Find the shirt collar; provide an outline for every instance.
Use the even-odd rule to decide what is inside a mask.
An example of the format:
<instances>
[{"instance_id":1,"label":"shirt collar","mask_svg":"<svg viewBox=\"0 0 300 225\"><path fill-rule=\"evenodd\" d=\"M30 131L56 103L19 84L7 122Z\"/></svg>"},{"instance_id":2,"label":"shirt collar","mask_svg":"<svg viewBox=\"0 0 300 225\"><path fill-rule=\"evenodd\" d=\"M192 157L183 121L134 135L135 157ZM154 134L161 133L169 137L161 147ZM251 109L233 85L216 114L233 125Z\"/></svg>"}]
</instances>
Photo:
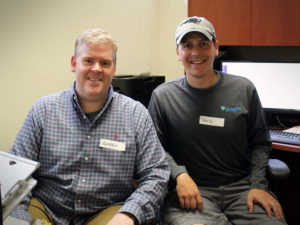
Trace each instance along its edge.
<instances>
[{"instance_id":1,"label":"shirt collar","mask_svg":"<svg viewBox=\"0 0 300 225\"><path fill-rule=\"evenodd\" d=\"M197 88L193 87L189 84L187 80L186 75L184 77L184 82L189 88L200 91L209 91L215 89L220 83L222 79L222 74L218 71L214 70L216 71L213 71L217 73L217 79L215 83L211 86L207 88Z\"/></svg>"},{"instance_id":2,"label":"shirt collar","mask_svg":"<svg viewBox=\"0 0 300 225\"><path fill-rule=\"evenodd\" d=\"M76 81L74 81L69 91L70 92L70 96L72 104L75 110L78 111L78 110L81 111L82 114L85 115L80 106L77 95L75 89L75 87ZM108 90L108 97L103 107L100 111L101 112L108 107L109 104L112 100L114 95L112 94L114 93L112 85L111 84Z\"/></svg>"}]
</instances>

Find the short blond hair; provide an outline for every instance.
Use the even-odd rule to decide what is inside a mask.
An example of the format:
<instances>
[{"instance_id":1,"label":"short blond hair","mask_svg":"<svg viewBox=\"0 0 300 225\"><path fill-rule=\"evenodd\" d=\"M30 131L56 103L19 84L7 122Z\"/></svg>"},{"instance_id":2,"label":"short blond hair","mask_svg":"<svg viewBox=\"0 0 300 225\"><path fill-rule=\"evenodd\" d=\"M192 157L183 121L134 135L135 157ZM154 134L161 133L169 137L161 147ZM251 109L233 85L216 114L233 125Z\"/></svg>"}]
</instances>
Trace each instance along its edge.
<instances>
[{"instance_id":1,"label":"short blond hair","mask_svg":"<svg viewBox=\"0 0 300 225\"><path fill-rule=\"evenodd\" d=\"M88 29L84 31L80 34L76 40L75 44L74 57L76 58L78 55L79 48L83 43L87 44L94 43L92 44L103 43L110 43L112 44L113 52L113 61L116 62L117 45L115 39L107 32L101 29L97 28L93 29Z\"/></svg>"}]
</instances>

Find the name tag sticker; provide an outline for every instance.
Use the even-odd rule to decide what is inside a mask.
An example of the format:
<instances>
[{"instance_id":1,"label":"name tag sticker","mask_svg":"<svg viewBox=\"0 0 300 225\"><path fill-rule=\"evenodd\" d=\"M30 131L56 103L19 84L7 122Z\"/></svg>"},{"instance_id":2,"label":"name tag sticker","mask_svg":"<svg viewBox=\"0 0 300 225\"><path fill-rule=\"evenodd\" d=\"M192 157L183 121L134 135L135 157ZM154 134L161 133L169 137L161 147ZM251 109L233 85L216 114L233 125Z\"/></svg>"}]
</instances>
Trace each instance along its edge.
<instances>
[{"instance_id":1,"label":"name tag sticker","mask_svg":"<svg viewBox=\"0 0 300 225\"><path fill-rule=\"evenodd\" d=\"M200 116L199 123L199 124L213 126L224 127L224 125L225 119L223 118L212 117L204 116Z\"/></svg>"},{"instance_id":2,"label":"name tag sticker","mask_svg":"<svg viewBox=\"0 0 300 225\"><path fill-rule=\"evenodd\" d=\"M100 143L99 146L104 148L116 150L121 151L125 151L126 147L126 143L122 142L113 141L113 140L104 139L100 139Z\"/></svg>"}]
</instances>

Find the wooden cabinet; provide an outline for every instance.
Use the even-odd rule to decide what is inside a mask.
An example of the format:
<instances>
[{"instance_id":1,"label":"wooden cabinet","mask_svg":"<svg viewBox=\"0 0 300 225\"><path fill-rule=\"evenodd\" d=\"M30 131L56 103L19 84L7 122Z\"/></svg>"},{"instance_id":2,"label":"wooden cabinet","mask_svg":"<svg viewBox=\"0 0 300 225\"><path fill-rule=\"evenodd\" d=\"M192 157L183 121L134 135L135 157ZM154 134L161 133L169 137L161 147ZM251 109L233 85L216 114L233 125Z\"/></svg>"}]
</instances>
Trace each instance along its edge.
<instances>
[{"instance_id":1,"label":"wooden cabinet","mask_svg":"<svg viewBox=\"0 0 300 225\"><path fill-rule=\"evenodd\" d=\"M252 45L261 45L284 46L300 46L300 0L252 0L252 25L253 29L252 34Z\"/></svg>"},{"instance_id":2,"label":"wooden cabinet","mask_svg":"<svg viewBox=\"0 0 300 225\"><path fill-rule=\"evenodd\" d=\"M188 0L188 16L203 16L210 20L213 24L216 30L217 39L219 40L220 45L227 46L235 45L264 46L300 46L300 0Z\"/></svg>"},{"instance_id":3,"label":"wooden cabinet","mask_svg":"<svg viewBox=\"0 0 300 225\"><path fill-rule=\"evenodd\" d=\"M217 38L221 46L222 45L251 45L251 1L253 0L188 0L188 16L202 16L206 18L211 21L216 31Z\"/></svg>"}]
</instances>

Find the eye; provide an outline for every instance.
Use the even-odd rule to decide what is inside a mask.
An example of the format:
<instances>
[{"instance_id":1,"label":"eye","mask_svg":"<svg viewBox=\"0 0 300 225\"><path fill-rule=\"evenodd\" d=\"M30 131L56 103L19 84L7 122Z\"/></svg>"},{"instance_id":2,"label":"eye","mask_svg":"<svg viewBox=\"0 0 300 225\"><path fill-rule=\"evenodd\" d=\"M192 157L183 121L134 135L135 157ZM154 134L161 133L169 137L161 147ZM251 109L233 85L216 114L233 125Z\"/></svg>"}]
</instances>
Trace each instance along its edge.
<instances>
[{"instance_id":1,"label":"eye","mask_svg":"<svg viewBox=\"0 0 300 225\"><path fill-rule=\"evenodd\" d=\"M89 58L85 58L87 59L83 59L83 63L89 65L93 63L93 60Z\"/></svg>"},{"instance_id":2,"label":"eye","mask_svg":"<svg viewBox=\"0 0 300 225\"><path fill-rule=\"evenodd\" d=\"M204 49L206 49L210 47L210 42L205 40L204 40L200 42L200 47Z\"/></svg>"},{"instance_id":3,"label":"eye","mask_svg":"<svg viewBox=\"0 0 300 225\"><path fill-rule=\"evenodd\" d=\"M112 62L110 61L102 61L101 64L103 67L110 67L112 64Z\"/></svg>"},{"instance_id":4,"label":"eye","mask_svg":"<svg viewBox=\"0 0 300 225\"><path fill-rule=\"evenodd\" d=\"M182 47L185 49L191 49L192 48L192 44L188 42L186 42L182 44Z\"/></svg>"}]
</instances>

